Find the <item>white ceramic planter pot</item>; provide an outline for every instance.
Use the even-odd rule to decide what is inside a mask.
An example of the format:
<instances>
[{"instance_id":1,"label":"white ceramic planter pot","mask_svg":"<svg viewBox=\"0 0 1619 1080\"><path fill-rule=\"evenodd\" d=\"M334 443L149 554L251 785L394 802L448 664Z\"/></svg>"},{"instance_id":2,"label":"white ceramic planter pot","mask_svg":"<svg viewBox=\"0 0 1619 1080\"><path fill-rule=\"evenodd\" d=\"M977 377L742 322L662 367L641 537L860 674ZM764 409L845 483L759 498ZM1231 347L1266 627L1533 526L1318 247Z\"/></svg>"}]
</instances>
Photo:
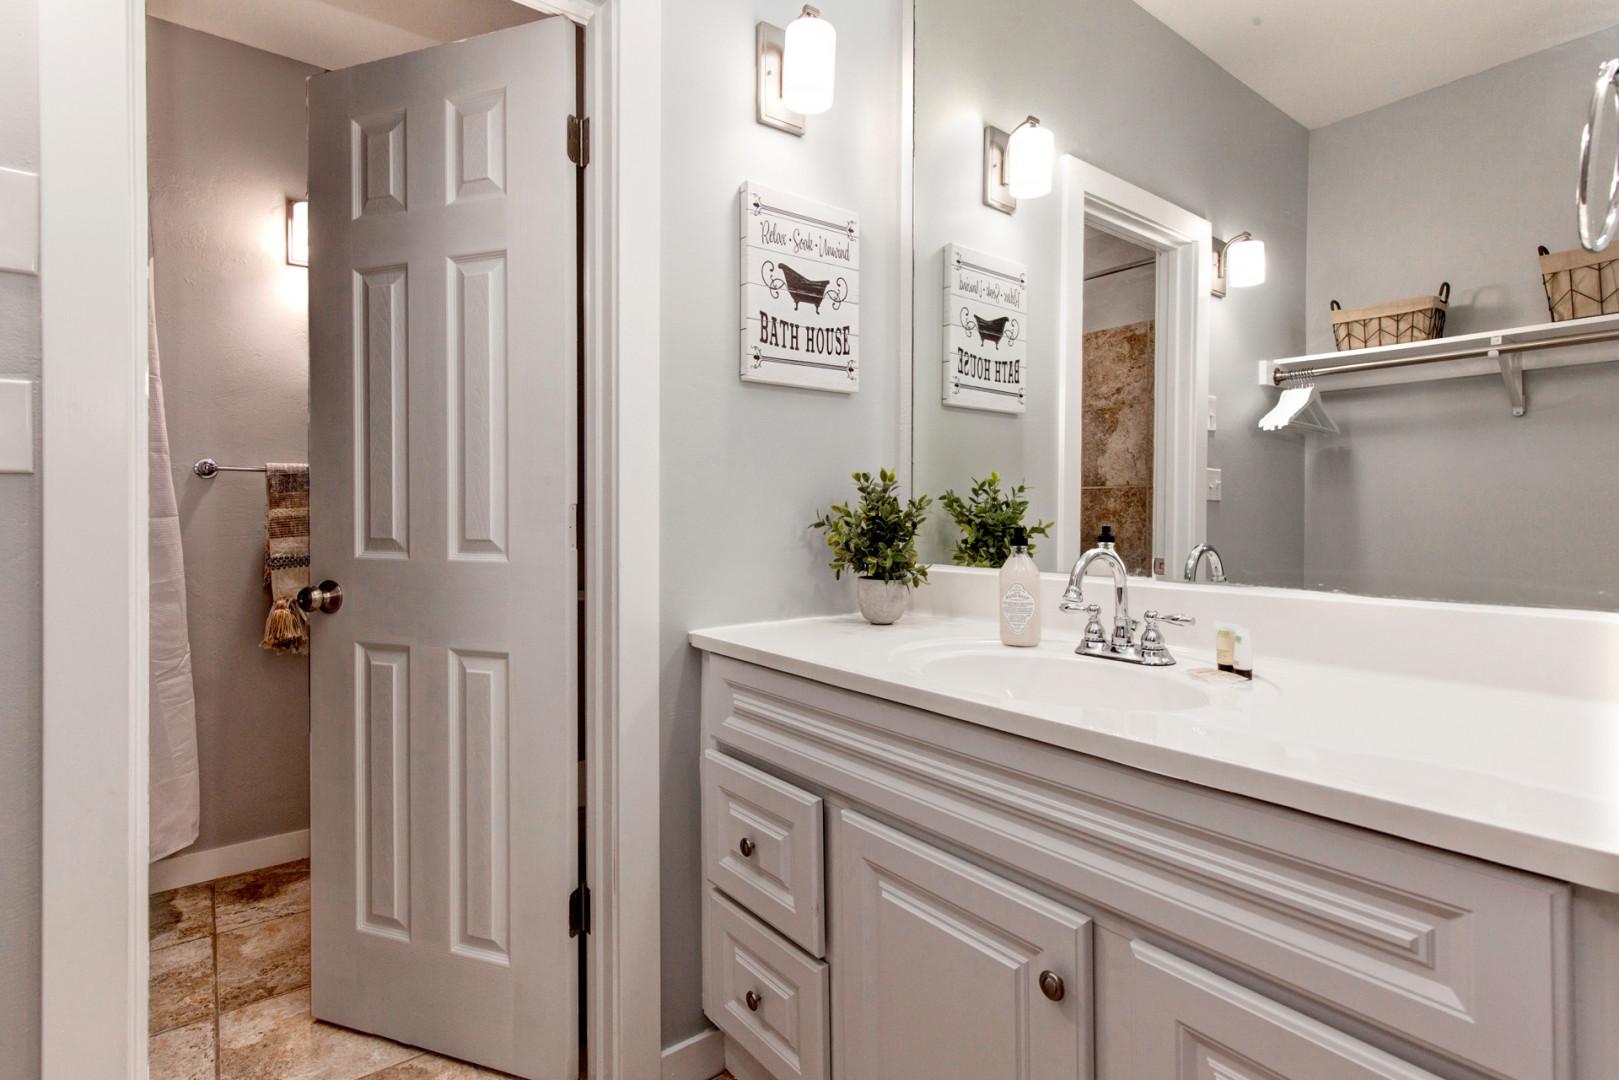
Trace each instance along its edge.
<instances>
[{"instance_id":1,"label":"white ceramic planter pot","mask_svg":"<svg viewBox=\"0 0 1619 1080\"><path fill-rule=\"evenodd\" d=\"M894 623L905 613L909 599L909 588L904 581L888 581L865 577L861 577L858 582L858 600L860 611L867 621L875 625L888 625Z\"/></svg>"}]
</instances>

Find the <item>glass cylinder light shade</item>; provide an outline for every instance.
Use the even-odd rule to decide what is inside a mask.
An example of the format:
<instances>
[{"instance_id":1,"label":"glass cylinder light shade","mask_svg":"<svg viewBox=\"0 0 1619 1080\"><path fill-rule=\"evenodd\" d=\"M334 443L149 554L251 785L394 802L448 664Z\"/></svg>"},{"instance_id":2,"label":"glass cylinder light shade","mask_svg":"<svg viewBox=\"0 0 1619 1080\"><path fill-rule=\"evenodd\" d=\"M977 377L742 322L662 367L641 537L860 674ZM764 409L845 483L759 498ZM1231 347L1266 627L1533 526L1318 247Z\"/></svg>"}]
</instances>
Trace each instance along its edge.
<instances>
[{"instance_id":1,"label":"glass cylinder light shade","mask_svg":"<svg viewBox=\"0 0 1619 1080\"><path fill-rule=\"evenodd\" d=\"M1009 138L1006 154L1005 175L1009 194L1016 199L1033 198L1046 195L1051 191L1054 154L1054 137L1051 130L1039 125L1035 118L1031 117L1012 132Z\"/></svg>"},{"instance_id":2,"label":"glass cylinder light shade","mask_svg":"<svg viewBox=\"0 0 1619 1080\"><path fill-rule=\"evenodd\" d=\"M1248 238L1233 241L1224 250L1227 286L1231 288L1252 287L1263 283L1266 279L1266 259L1264 241Z\"/></svg>"},{"instance_id":3,"label":"glass cylinder light shade","mask_svg":"<svg viewBox=\"0 0 1619 1080\"><path fill-rule=\"evenodd\" d=\"M785 29L782 80L782 102L785 107L800 114L811 115L826 112L833 105L836 61L836 30L831 24L807 7L805 13L791 22Z\"/></svg>"}]
</instances>

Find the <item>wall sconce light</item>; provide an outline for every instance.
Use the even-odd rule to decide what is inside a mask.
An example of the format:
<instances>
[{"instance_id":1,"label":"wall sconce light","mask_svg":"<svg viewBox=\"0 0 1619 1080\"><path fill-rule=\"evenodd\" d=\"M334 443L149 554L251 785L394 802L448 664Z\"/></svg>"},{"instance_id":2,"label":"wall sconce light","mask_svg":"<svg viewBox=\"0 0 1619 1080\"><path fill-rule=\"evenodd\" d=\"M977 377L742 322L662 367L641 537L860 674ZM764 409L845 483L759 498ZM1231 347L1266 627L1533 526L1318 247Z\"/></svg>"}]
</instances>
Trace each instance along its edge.
<instances>
[{"instance_id":1,"label":"wall sconce light","mask_svg":"<svg viewBox=\"0 0 1619 1080\"><path fill-rule=\"evenodd\" d=\"M1264 242L1254 238L1250 232L1244 231L1223 242L1216 240L1214 281L1211 290L1213 296L1223 299L1228 288L1244 288L1263 284L1266 279L1266 256Z\"/></svg>"},{"instance_id":2,"label":"wall sconce light","mask_svg":"<svg viewBox=\"0 0 1619 1080\"><path fill-rule=\"evenodd\" d=\"M985 127L984 148L984 201L986 205L1009 214L1016 210L1018 198L1037 198L1049 194L1054 158L1054 135L1031 114L1009 134L991 126Z\"/></svg>"},{"instance_id":3,"label":"wall sconce light","mask_svg":"<svg viewBox=\"0 0 1619 1080\"><path fill-rule=\"evenodd\" d=\"M760 123L800 136L804 133L806 116L826 112L833 105L836 67L836 30L815 7L805 4L801 14L784 29L764 22L756 23L756 116Z\"/></svg>"},{"instance_id":4,"label":"wall sconce light","mask_svg":"<svg viewBox=\"0 0 1619 1080\"><path fill-rule=\"evenodd\" d=\"M307 199L289 199L287 203L287 237L286 260L290 266L309 267L309 204Z\"/></svg>"}]
</instances>

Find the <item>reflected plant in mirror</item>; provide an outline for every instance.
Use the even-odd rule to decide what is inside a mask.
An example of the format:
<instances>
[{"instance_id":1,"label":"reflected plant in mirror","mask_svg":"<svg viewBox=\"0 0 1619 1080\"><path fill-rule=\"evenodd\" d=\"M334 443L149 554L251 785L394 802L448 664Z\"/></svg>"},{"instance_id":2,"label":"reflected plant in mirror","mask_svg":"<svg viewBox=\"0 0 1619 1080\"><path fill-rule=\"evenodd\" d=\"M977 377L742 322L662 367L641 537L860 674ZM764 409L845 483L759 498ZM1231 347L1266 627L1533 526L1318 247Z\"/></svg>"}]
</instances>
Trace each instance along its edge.
<instances>
[{"instance_id":1,"label":"reflected plant in mirror","mask_svg":"<svg viewBox=\"0 0 1619 1080\"><path fill-rule=\"evenodd\" d=\"M1011 556L1013 532L1021 525L1031 539L1027 550L1031 557L1038 553L1032 537L1049 537L1051 523L1043 521L1025 522L1024 518L1029 506L1025 485L1021 483L1002 491L1000 474L992 472L986 477L974 480L965 499L953 490L946 490L938 500L961 532L951 556L955 565L999 568Z\"/></svg>"},{"instance_id":2,"label":"reflected plant in mirror","mask_svg":"<svg viewBox=\"0 0 1619 1080\"><path fill-rule=\"evenodd\" d=\"M1619 154L1619 6L1551 0L1468 6L1464 29L1439 50L1411 24L1445 21L1437 2L1399 10L1302 0L1263 12L1176 0L1028 0L993 16L971 0L915 0L911 473L916 490L965 494L989 472L1018 479L1030 521L1049 526L1035 558L1042 572L1065 572L1108 521L1130 574L1181 574L1189 554L1204 543L1218 548L1230 583L1438 600L1619 610L1619 247L1582 249L1576 187L1591 193L1590 222L1602 221ZM986 206L985 131L1033 114L1054 146L1051 197ZM918 536L924 559L980 567L1005 557L957 526L953 497ZM1580 178L1586 124L1593 124L1588 181ZM1524 533L1537 536L1533 565L1523 562Z\"/></svg>"}]
</instances>

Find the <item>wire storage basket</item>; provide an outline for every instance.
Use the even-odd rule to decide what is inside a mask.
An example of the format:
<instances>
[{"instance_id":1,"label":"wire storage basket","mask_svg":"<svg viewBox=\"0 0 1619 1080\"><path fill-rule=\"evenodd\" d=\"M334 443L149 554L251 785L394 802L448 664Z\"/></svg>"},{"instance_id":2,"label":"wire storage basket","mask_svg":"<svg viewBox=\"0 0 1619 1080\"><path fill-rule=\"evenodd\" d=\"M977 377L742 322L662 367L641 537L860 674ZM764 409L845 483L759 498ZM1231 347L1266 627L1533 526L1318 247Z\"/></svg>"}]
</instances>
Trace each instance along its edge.
<instances>
[{"instance_id":1,"label":"wire storage basket","mask_svg":"<svg viewBox=\"0 0 1619 1080\"><path fill-rule=\"evenodd\" d=\"M1544 246L1539 246L1539 262L1551 321L1559 322L1619 313L1619 249L1595 253L1581 249L1552 253Z\"/></svg>"},{"instance_id":2,"label":"wire storage basket","mask_svg":"<svg viewBox=\"0 0 1619 1080\"><path fill-rule=\"evenodd\" d=\"M1344 351L1429 340L1443 336L1450 291L1450 283L1444 282L1437 294L1344 310L1336 299L1331 302L1331 319L1337 350Z\"/></svg>"}]
</instances>

